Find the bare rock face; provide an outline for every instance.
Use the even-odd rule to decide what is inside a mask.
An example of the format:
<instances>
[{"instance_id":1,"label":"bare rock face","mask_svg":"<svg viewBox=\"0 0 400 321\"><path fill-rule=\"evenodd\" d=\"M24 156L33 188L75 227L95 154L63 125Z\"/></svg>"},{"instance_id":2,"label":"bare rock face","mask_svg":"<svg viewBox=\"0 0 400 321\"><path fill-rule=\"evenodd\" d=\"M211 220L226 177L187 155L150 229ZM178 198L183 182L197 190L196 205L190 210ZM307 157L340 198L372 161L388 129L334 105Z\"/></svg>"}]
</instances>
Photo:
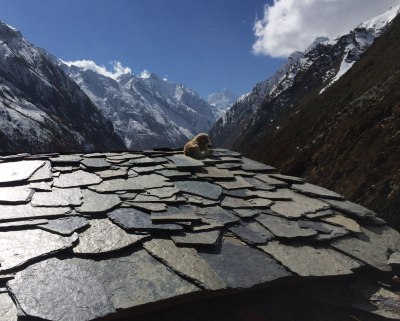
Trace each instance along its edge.
<instances>
[{"instance_id":1,"label":"bare rock face","mask_svg":"<svg viewBox=\"0 0 400 321\"><path fill-rule=\"evenodd\" d=\"M400 251L400 234L375 217L375 213L328 190L308 184L301 179L273 173L271 167L248 159L235 152L218 149L200 163L173 156L178 152L171 150L136 153L96 153L81 155L23 155L0 157L0 166L13 170L13 174L0 172L4 182L0 189L0 317L12 320L36 318L48 320L88 320L129 316L144 310L161 309L165 303L172 309L180 310L178 303L187 300L196 306L195 300L212 302L223 293L230 299L245 289L250 296L253 288L285 292L288 298L296 286L295 292L308 290L310 279L325 288L327 282L338 282L346 275L346 282L365 277L365 273L381 271L389 275L398 268L397 255ZM212 319L212 310L200 308L189 315L204 313L206 320ZM383 306L388 292L380 291L377 306ZM291 310L296 299L291 298L289 306ZM227 169L232 164L236 165L234 169ZM330 287L330 294L336 286Z\"/></svg>"}]
</instances>

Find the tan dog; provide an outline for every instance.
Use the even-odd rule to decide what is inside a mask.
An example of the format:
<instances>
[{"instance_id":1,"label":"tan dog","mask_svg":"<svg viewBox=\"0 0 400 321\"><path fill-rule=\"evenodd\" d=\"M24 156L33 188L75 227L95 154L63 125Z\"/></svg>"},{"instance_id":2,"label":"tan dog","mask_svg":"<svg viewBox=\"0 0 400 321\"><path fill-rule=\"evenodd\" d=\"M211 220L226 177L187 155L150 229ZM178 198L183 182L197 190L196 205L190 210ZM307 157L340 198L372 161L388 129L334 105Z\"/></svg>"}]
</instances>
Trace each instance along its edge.
<instances>
[{"instance_id":1,"label":"tan dog","mask_svg":"<svg viewBox=\"0 0 400 321\"><path fill-rule=\"evenodd\" d=\"M205 133L200 133L194 138L186 144L185 143L184 149L184 153L185 155L196 159L200 159L205 158L210 154L211 142L207 134Z\"/></svg>"}]
</instances>

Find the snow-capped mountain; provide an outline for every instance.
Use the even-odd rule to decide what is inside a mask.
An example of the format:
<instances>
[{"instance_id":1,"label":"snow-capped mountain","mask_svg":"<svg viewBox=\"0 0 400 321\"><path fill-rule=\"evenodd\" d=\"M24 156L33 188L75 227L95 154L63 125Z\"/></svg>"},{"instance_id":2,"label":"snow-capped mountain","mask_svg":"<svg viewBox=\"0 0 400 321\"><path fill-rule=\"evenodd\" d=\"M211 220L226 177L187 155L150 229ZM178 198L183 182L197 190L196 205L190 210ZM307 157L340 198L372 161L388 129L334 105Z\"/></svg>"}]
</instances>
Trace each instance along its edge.
<instances>
[{"instance_id":1,"label":"snow-capped mountain","mask_svg":"<svg viewBox=\"0 0 400 321\"><path fill-rule=\"evenodd\" d=\"M220 118L225 111L231 108L238 98L238 96L229 90L225 88L222 92L213 93L209 95L207 100L208 102L212 107L213 114L215 115L216 119Z\"/></svg>"},{"instance_id":2,"label":"snow-capped mountain","mask_svg":"<svg viewBox=\"0 0 400 321\"><path fill-rule=\"evenodd\" d=\"M385 13L372 19L362 23L349 33L332 40L323 37L317 38L305 52L294 52L274 75L263 82L257 84L249 94L243 96L216 122L210 133L215 145L228 148L257 148L257 146L250 147L248 140L251 136L252 140L262 130L268 130L271 135L280 128L280 122L294 113L304 100L314 95L322 94L335 82L346 73L375 40L379 36L385 31L390 23L399 12L400 6L395 6Z\"/></svg>"},{"instance_id":3,"label":"snow-capped mountain","mask_svg":"<svg viewBox=\"0 0 400 321\"><path fill-rule=\"evenodd\" d=\"M4 153L23 152L30 152L73 151L80 152L98 150L120 150L125 147L114 131L111 122L107 120L79 87L58 67L56 59L44 50L37 47L25 40L18 30L0 22L0 152Z\"/></svg>"},{"instance_id":4,"label":"snow-capped mountain","mask_svg":"<svg viewBox=\"0 0 400 321\"><path fill-rule=\"evenodd\" d=\"M102 111L104 115L112 121L117 132L123 139L129 149L139 150L152 148L171 147L181 147L190 139L200 132L207 132L215 121L215 117L212 113L211 106L194 91L186 87L161 78L153 73L143 72L139 75L134 75L129 68L123 68L119 65L113 72L106 71L104 67L97 66L93 61L84 61L68 62L60 61L60 65Z\"/></svg>"}]
</instances>

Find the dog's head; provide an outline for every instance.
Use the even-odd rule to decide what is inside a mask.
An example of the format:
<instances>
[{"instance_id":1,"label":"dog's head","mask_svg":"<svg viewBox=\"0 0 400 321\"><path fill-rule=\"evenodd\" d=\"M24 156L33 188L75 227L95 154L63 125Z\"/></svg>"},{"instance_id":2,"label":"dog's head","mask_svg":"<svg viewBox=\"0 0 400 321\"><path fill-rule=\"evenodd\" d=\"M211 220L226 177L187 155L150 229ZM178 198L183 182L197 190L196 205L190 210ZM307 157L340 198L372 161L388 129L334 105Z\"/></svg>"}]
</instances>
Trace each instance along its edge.
<instances>
[{"instance_id":1,"label":"dog's head","mask_svg":"<svg viewBox=\"0 0 400 321\"><path fill-rule=\"evenodd\" d=\"M204 146L211 147L211 142L208 135L205 133L200 133L195 137L195 141L201 146Z\"/></svg>"}]
</instances>

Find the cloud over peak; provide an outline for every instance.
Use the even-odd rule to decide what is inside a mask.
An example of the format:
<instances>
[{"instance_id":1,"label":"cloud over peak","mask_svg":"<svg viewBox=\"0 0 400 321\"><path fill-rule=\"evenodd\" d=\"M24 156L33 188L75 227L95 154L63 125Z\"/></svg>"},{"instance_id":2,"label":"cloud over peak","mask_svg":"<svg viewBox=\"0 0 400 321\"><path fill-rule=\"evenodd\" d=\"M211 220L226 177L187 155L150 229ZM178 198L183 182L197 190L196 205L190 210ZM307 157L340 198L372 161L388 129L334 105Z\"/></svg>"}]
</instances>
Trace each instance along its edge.
<instances>
[{"instance_id":1,"label":"cloud over peak","mask_svg":"<svg viewBox=\"0 0 400 321\"><path fill-rule=\"evenodd\" d=\"M262 54L274 57L286 57L295 51L304 51L313 41L317 37L323 36L333 38L347 33L362 22L386 11L392 6L400 4L400 0L291 0L274 0L274 4L265 6L263 19L256 20L253 28L256 39L252 49L255 54Z\"/></svg>"},{"instance_id":2,"label":"cloud over peak","mask_svg":"<svg viewBox=\"0 0 400 321\"><path fill-rule=\"evenodd\" d=\"M110 64L112 69L108 70L104 65L99 66L93 61L89 60L67 61L60 60L69 67L74 66L81 68L85 70L91 70L96 72L104 76L114 79L116 79L122 75L127 74L132 74L132 70L128 67L124 67L119 61L112 61Z\"/></svg>"}]
</instances>

